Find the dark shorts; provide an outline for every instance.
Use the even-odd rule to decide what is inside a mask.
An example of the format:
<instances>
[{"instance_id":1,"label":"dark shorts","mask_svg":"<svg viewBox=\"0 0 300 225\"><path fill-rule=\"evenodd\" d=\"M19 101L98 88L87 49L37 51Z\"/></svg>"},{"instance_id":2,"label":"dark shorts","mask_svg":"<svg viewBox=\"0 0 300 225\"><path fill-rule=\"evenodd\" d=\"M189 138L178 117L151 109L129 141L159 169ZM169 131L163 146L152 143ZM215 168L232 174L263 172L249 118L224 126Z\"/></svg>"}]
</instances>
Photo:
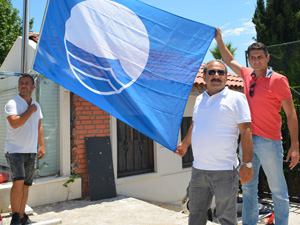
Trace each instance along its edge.
<instances>
[{"instance_id":1,"label":"dark shorts","mask_svg":"<svg viewBox=\"0 0 300 225\"><path fill-rule=\"evenodd\" d=\"M24 180L24 184L28 186L31 186L33 181L35 171L36 153L6 153L6 159L11 171L11 177L13 181L22 180Z\"/></svg>"}]
</instances>

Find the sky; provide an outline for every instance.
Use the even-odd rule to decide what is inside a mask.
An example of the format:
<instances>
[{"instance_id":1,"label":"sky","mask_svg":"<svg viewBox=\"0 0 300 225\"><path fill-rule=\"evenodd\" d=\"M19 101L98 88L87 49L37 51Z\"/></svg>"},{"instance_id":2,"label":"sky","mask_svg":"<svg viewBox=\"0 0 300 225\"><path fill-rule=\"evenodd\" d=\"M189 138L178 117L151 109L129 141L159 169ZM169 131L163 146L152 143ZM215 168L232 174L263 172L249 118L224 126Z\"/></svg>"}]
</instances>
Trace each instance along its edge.
<instances>
[{"instance_id":1,"label":"sky","mask_svg":"<svg viewBox=\"0 0 300 225\"><path fill-rule=\"evenodd\" d=\"M254 14L256 4L256 0L231 0L229 1L219 0L145 0L139 0L153 6L174 14L194 21L221 28L223 35L224 43L231 42L233 47L237 47L235 56L235 60L244 66L246 66L245 51L250 44L254 42L253 37L255 38L256 34L254 25L251 21ZM47 1L48 0L30 0L30 8L29 17L34 19L33 32L40 32L42 22ZM18 9L20 12L19 14L22 19L23 15L23 0L11 0L13 7ZM213 59L212 54L208 51L204 59L204 63ZM210 49L214 48L216 45L215 39L211 44Z\"/></svg>"}]
</instances>

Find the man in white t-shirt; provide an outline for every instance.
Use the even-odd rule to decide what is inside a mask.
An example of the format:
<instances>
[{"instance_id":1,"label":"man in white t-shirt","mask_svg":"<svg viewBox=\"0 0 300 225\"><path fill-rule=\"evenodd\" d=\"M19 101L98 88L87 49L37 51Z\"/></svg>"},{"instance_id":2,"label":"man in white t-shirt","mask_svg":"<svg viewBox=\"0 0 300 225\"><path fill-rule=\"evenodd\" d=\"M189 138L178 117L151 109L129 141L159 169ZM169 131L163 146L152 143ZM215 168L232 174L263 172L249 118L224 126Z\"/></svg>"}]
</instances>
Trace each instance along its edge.
<instances>
[{"instance_id":1,"label":"man in white t-shirt","mask_svg":"<svg viewBox=\"0 0 300 225\"><path fill-rule=\"evenodd\" d=\"M18 87L19 95L9 101L5 106L7 134L5 148L6 158L11 171L11 176L13 181L13 185L11 190L10 199L12 211L12 217L11 224L21 225L28 224L30 221L28 217L25 213L25 209L28 197L28 188L32 185L35 169L36 154L40 160L44 157L45 153L44 138L41 120L43 117L39 104L31 98L32 93L35 88L34 79L29 74L23 74L19 79ZM39 142L39 147L37 152L37 145Z\"/></svg>"},{"instance_id":2,"label":"man in white t-shirt","mask_svg":"<svg viewBox=\"0 0 300 225\"><path fill-rule=\"evenodd\" d=\"M251 120L249 107L245 95L242 93L230 90L226 87L227 75L227 69L225 64L219 60L213 60L204 65L204 79L208 89L202 94L197 97L193 114L193 121L185 138L177 147L176 153L183 157L191 143L194 157L191 179L189 189L189 225L199 225L206 224L207 220L207 212L212 202L212 197L215 196L216 208L216 216L222 225L231 225L237 223L236 198L238 190L238 181L240 177L242 183L247 183L252 179L253 173L251 160L252 158L252 149ZM244 152L240 169L238 170L239 163L236 152L238 144L237 141L240 132L241 136L241 142Z\"/></svg>"}]
</instances>

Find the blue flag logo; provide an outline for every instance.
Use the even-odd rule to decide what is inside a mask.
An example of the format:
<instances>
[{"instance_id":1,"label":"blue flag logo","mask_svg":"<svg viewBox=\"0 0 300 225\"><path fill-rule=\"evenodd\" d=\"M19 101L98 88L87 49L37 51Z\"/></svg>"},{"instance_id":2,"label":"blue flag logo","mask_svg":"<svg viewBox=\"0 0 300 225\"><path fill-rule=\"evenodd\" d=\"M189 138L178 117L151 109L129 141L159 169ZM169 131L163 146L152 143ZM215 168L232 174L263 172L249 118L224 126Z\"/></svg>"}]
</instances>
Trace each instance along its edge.
<instances>
[{"instance_id":1,"label":"blue flag logo","mask_svg":"<svg viewBox=\"0 0 300 225\"><path fill-rule=\"evenodd\" d=\"M70 67L74 75L83 86L98 94L107 95L120 93L123 89L128 87L135 82L144 70L149 56L149 39L147 31L143 23L136 14L122 4L106 0L91 0L80 2L71 9L71 17L66 21L65 36L65 46ZM88 43L81 41L89 39Z\"/></svg>"},{"instance_id":2,"label":"blue flag logo","mask_svg":"<svg viewBox=\"0 0 300 225\"><path fill-rule=\"evenodd\" d=\"M38 48L34 65L34 69L66 88L121 120L169 149L175 152L181 122L186 103L196 75L215 34L215 28L179 17L135 0L51 0L48 9Z\"/></svg>"}]
</instances>

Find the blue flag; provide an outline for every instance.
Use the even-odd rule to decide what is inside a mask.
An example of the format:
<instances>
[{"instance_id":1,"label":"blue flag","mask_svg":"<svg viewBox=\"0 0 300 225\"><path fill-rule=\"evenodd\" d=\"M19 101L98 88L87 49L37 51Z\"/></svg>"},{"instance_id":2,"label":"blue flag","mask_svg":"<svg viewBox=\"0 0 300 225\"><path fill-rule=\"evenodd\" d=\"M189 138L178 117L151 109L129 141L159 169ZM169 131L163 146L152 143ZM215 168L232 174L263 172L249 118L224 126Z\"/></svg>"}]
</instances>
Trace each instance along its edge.
<instances>
[{"instance_id":1,"label":"blue flag","mask_svg":"<svg viewBox=\"0 0 300 225\"><path fill-rule=\"evenodd\" d=\"M135 0L50 0L34 64L35 70L114 116L172 151L176 150L179 131L184 111L195 77L215 34L215 28L210 26L182 18Z\"/></svg>"}]
</instances>

